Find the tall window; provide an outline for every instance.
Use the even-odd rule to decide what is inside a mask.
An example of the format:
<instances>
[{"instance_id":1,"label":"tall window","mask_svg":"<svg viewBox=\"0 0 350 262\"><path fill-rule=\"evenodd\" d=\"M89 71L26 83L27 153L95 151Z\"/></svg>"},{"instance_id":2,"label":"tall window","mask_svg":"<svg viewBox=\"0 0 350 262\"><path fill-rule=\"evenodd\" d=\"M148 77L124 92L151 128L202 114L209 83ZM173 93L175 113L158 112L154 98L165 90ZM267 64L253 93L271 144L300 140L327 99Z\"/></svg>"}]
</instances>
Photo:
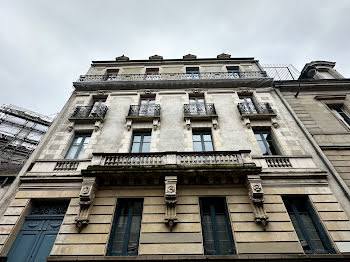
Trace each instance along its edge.
<instances>
[{"instance_id":1,"label":"tall window","mask_svg":"<svg viewBox=\"0 0 350 262\"><path fill-rule=\"evenodd\" d=\"M335 253L327 235L318 219L318 218L307 197L284 197L283 199L288 212L302 247L303 247L305 253Z\"/></svg>"},{"instance_id":2,"label":"tall window","mask_svg":"<svg viewBox=\"0 0 350 262\"><path fill-rule=\"evenodd\" d=\"M192 114L205 115L206 115L206 113L205 100L203 96L201 97L190 97L189 102L190 102L189 107L190 105L190 111Z\"/></svg>"},{"instance_id":3,"label":"tall window","mask_svg":"<svg viewBox=\"0 0 350 262\"><path fill-rule=\"evenodd\" d=\"M281 154L278 148L270 131L254 131L255 137L258 143L260 148L263 155L279 155Z\"/></svg>"},{"instance_id":4,"label":"tall window","mask_svg":"<svg viewBox=\"0 0 350 262\"><path fill-rule=\"evenodd\" d=\"M199 67L186 67L186 72L188 80L189 79L199 79Z\"/></svg>"},{"instance_id":5,"label":"tall window","mask_svg":"<svg viewBox=\"0 0 350 262\"><path fill-rule=\"evenodd\" d=\"M228 72L230 77L233 78L240 78L239 67L240 66L227 66L226 69L227 67L227 72Z\"/></svg>"},{"instance_id":6,"label":"tall window","mask_svg":"<svg viewBox=\"0 0 350 262\"><path fill-rule=\"evenodd\" d=\"M146 152L150 152L151 133L152 132L142 132L144 133L139 132L133 134L133 137L131 149L131 153L137 153Z\"/></svg>"},{"instance_id":7,"label":"tall window","mask_svg":"<svg viewBox=\"0 0 350 262\"><path fill-rule=\"evenodd\" d=\"M158 80L159 78L159 68L146 68L146 80Z\"/></svg>"},{"instance_id":8,"label":"tall window","mask_svg":"<svg viewBox=\"0 0 350 262\"><path fill-rule=\"evenodd\" d=\"M226 202L224 198L217 197L215 198L200 198L201 218L202 224L203 242L205 254L216 255L235 254L235 248L233 242L233 237L231 229L230 222L226 205Z\"/></svg>"},{"instance_id":9,"label":"tall window","mask_svg":"<svg viewBox=\"0 0 350 262\"><path fill-rule=\"evenodd\" d=\"M350 116L343 110L343 106L341 105L331 105L329 106L333 114L342 122L350 129Z\"/></svg>"},{"instance_id":10,"label":"tall window","mask_svg":"<svg viewBox=\"0 0 350 262\"><path fill-rule=\"evenodd\" d=\"M154 116L155 106L155 98L153 97L151 98L141 98L139 112L139 116Z\"/></svg>"},{"instance_id":11,"label":"tall window","mask_svg":"<svg viewBox=\"0 0 350 262\"><path fill-rule=\"evenodd\" d=\"M214 150L213 145L211 133L210 131L195 131L197 132L193 132L193 137L194 151L212 151Z\"/></svg>"},{"instance_id":12,"label":"tall window","mask_svg":"<svg viewBox=\"0 0 350 262\"><path fill-rule=\"evenodd\" d=\"M92 134L76 134L68 151L66 154L65 159L81 159L88 145L91 135Z\"/></svg>"},{"instance_id":13,"label":"tall window","mask_svg":"<svg viewBox=\"0 0 350 262\"><path fill-rule=\"evenodd\" d=\"M108 249L108 255L112 256L117 255L128 256L133 255L137 255L138 251L139 238L140 232L143 204L143 199L118 199L117 205L117 209L115 215L110 238Z\"/></svg>"},{"instance_id":14,"label":"tall window","mask_svg":"<svg viewBox=\"0 0 350 262\"><path fill-rule=\"evenodd\" d=\"M240 97L240 103L242 103L245 113L252 114L256 114L257 112L255 105L253 101L252 97L248 97L246 96L244 97Z\"/></svg>"},{"instance_id":15,"label":"tall window","mask_svg":"<svg viewBox=\"0 0 350 262\"><path fill-rule=\"evenodd\" d=\"M89 116L101 116L103 112L104 109L106 108L105 103L106 102L105 99L95 99L93 102L93 103Z\"/></svg>"}]
</instances>

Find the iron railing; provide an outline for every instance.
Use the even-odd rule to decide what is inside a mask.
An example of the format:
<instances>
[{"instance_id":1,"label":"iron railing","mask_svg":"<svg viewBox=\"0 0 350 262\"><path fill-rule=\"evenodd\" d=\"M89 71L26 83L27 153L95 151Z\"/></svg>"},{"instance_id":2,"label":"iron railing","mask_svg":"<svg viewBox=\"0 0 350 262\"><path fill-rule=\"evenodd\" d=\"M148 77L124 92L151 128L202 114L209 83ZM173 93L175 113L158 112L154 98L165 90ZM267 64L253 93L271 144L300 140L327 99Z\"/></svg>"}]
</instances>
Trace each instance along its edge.
<instances>
[{"instance_id":1,"label":"iron railing","mask_svg":"<svg viewBox=\"0 0 350 262\"><path fill-rule=\"evenodd\" d=\"M159 104L154 104L156 105L131 105L129 111L128 116L131 117L160 117L160 112L161 108Z\"/></svg>"},{"instance_id":2,"label":"iron railing","mask_svg":"<svg viewBox=\"0 0 350 262\"><path fill-rule=\"evenodd\" d=\"M264 78L268 77L265 71L252 71L250 72L230 72L214 72L192 73L170 73L152 74L154 75L146 74L129 74L107 75L81 75L77 81L80 82L90 82L113 81L148 81L171 80L198 80L202 79L206 80L213 79L245 79Z\"/></svg>"},{"instance_id":3,"label":"iron railing","mask_svg":"<svg viewBox=\"0 0 350 262\"><path fill-rule=\"evenodd\" d=\"M207 104L201 103L197 103L199 104L184 104L184 115L187 116L205 116L216 115L216 112L214 104L211 103Z\"/></svg>"},{"instance_id":4,"label":"iron railing","mask_svg":"<svg viewBox=\"0 0 350 262\"><path fill-rule=\"evenodd\" d=\"M241 115L261 114L275 114L274 110L271 107L269 103L238 103L238 109Z\"/></svg>"},{"instance_id":5,"label":"iron railing","mask_svg":"<svg viewBox=\"0 0 350 262\"><path fill-rule=\"evenodd\" d=\"M93 106L95 107L89 106L82 106L76 107L76 108L71 116L71 118L93 118L97 117L100 118L104 118L108 109L106 105L100 105L98 106Z\"/></svg>"}]
</instances>

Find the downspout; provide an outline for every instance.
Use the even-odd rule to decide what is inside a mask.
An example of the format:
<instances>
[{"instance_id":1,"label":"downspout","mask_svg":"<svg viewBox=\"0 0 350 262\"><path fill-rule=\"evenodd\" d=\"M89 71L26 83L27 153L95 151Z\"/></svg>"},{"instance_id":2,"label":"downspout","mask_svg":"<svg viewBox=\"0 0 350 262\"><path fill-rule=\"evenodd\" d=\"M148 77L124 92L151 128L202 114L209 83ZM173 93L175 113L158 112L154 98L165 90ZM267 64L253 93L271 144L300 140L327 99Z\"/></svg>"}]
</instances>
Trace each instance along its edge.
<instances>
[{"instance_id":1,"label":"downspout","mask_svg":"<svg viewBox=\"0 0 350 262\"><path fill-rule=\"evenodd\" d=\"M329 161L311 135L306 129L301 122L295 115L293 111L289 105L285 100L280 93L280 91L276 89L275 84L273 84L273 89L274 91L287 109L290 114L301 130L316 152L319 157L326 167L329 172L334 178L342 190L347 199L350 201L350 190L337 172Z\"/></svg>"}]
</instances>

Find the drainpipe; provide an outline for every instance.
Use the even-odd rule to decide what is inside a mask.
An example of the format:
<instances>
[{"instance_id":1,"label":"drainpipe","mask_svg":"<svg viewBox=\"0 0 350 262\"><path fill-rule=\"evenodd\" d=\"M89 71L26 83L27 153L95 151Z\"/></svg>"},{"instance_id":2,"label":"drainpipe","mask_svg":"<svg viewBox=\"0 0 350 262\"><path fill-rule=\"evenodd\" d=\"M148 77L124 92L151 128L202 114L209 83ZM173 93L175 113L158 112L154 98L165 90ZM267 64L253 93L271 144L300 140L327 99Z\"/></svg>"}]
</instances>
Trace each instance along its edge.
<instances>
[{"instance_id":1,"label":"drainpipe","mask_svg":"<svg viewBox=\"0 0 350 262\"><path fill-rule=\"evenodd\" d=\"M301 122L295 115L292 108L289 105L282 96L279 90L275 88L277 87L273 84L273 89L274 91L287 109L290 114L301 130L316 152L319 157L326 167L329 172L333 177L342 190L342 191L348 200L350 201L350 191L348 187L334 168L321 149L315 141L311 135Z\"/></svg>"}]
</instances>

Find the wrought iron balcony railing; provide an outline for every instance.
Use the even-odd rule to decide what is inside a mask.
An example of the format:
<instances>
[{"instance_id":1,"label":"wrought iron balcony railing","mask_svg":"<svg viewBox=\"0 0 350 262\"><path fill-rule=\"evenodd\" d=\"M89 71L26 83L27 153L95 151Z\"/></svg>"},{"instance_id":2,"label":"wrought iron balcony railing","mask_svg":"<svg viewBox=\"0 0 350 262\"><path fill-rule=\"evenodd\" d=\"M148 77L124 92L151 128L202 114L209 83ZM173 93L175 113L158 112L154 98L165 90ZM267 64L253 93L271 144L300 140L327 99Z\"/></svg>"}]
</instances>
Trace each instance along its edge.
<instances>
[{"instance_id":1,"label":"wrought iron balcony railing","mask_svg":"<svg viewBox=\"0 0 350 262\"><path fill-rule=\"evenodd\" d=\"M82 106L76 107L76 108L71 116L71 119L88 118L104 118L108 109L107 106L102 104L102 105L91 107L93 106Z\"/></svg>"},{"instance_id":2,"label":"wrought iron balcony railing","mask_svg":"<svg viewBox=\"0 0 350 262\"><path fill-rule=\"evenodd\" d=\"M128 117L160 117L160 112L161 108L159 104L156 104L152 105L131 105L129 110Z\"/></svg>"},{"instance_id":3,"label":"wrought iron balcony railing","mask_svg":"<svg viewBox=\"0 0 350 262\"><path fill-rule=\"evenodd\" d=\"M232 72L231 73L225 72L205 72L196 74L180 73L164 73L151 75L147 74L129 74L107 75L84 75L80 76L77 82L90 82L113 81L148 81L171 80L208 80L213 79L217 80L224 79L245 79L266 78L268 77L265 71L253 71L251 72L238 72L240 73Z\"/></svg>"},{"instance_id":4,"label":"wrought iron balcony railing","mask_svg":"<svg viewBox=\"0 0 350 262\"><path fill-rule=\"evenodd\" d=\"M272 108L271 107L269 103L238 103L238 109L241 115L260 115L258 114L265 115L274 115L276 114Z\"/></svg>"},{"instance_id":5,"label":"wrought iron balcony railing","mask_svg":"<svg viewBox=\"0 0 350 262\"><path fill-rule=\"evenodd\" d=\"M216 116L216 112L214 104L211 103L207 104L202 104L198 103L200 104L184 104L184 115L185 117L198 116Z\"/></svg>"}]
</instances>

